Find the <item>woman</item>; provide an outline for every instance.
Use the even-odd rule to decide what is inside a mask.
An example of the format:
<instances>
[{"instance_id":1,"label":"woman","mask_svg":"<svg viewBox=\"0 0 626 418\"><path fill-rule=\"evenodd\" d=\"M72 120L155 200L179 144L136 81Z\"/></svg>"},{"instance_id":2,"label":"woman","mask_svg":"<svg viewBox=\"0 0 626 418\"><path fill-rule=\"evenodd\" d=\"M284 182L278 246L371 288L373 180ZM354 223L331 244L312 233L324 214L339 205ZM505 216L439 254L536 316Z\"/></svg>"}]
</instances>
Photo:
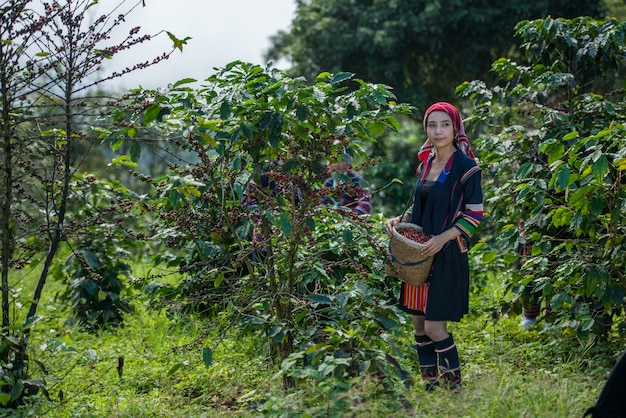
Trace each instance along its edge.
<instances>
[{"instance_id":1,"label":"woman","mask_svg":"<svg viewBox=\"0 0 626 418\"><path fill-rule=\"evenodd\" d=\"M402 310L412 315L416 344L422 377L426 382L426 389L431 390L443 380L444 385L454 390L461 389L461 376L459 356L452 336L447 330L447 321L458 322L469 310L469 266L467 252L471 236L482 220L483 210L480 169L476 163L458 110L448 102L438 102L428 108L424 115L424 127L427 134L427 140L417 155L421 163L418 169L412 209L400 217L386 221L387 234L391 237L393 228L400 222L410 222L421 226L432 238L424 244L421 254L434 257L430 276L426 283L418 287L402 283L399 303Z\"/></svg>"}]
</instances>

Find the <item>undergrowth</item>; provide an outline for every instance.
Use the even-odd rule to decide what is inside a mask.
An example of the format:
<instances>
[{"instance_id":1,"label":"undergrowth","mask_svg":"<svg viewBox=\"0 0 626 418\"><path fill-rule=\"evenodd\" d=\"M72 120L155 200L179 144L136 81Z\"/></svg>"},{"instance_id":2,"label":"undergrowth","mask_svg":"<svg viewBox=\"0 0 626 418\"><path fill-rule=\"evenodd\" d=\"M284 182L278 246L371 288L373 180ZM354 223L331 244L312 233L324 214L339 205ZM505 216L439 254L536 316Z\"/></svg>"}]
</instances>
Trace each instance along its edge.
<instances>
[{"instance_id":1,"label":"undergrowth","mask_svg":"<svg viewBox=\"0 0 626 418\"><path fill-rule=\"evenodd\" d=\"M419 368L408 323L399 337L405 354L402 365L414 378L413 386L405 387L399 383L395 393L390 394L372 377L355 380L347 391L309 381L300 381L295 389L284 391L280 378L274 378L280 365L271 364L266 342L261 335L241 333L240 328L223 318L206 319L169 315L164 311L151 309L149 300L135 300L135 311L126 316L124 326L116 330L87 333L64 324L68 314L52 300L42 303L45 315L31 335L31 356L45 366L50 399L40 398L34 403L12 412L12 416L77 417L239 417L262 416L285 417L406 417L580 417L596 400L612 367L624 347L616 332L610 343L584 342L560 335L558 331L546 331L540 323L529 330L521 330L518 316L495 316L488 313L489 309L475 309L462 322L449 326L457 343L462 363L464 387L462 393L452 394L444 390L426 394L419 379ZM495 285L473 294L472 307L488 306L494 298L503 298ZM211 348L212 356L208 366L202 350Z\"/></svg>"}]
</instances>

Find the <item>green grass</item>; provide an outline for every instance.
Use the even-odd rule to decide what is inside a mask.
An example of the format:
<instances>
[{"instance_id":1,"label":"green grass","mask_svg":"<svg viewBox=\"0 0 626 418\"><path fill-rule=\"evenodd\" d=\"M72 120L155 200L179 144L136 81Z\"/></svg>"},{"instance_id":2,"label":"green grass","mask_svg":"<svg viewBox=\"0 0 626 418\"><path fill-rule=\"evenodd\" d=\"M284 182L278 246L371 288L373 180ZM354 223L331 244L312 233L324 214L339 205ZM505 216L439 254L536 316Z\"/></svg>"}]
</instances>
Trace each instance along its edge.
<instances>
[{"instance_id":1,"label":"green grass","mask_svg":"<svg viewBox=\"0 0 626 418\"><path fill-rule=\"evenodd\" d=\"M273 378L278 366L270 364L263 339L256 335L241 335L233 324L174 317L150 310L139 300L135 303L136 311L126 317L125 326L114 332L86 334L63 324L68 314L52 299L43 302L40 310L46 315L33 331L30 341L31 356L46 366L48 387L52 401L24 408L24 415L55 417L246 417L254 416L307 417L345 416L352 417L579 417L594 403L621 348L619 341L585 346L570 337L557 336L543 331L540 325L526 331L520 329L518 316L493 319L486 314L474 313L450 327L460 352L463 370L464 390L457 395L442 390L426 394L419 379L411 388L398 387L395 393L383 392L380 383L367 378L355 382L350 391L339 395L329 388L319 387L312 382L301 382L296 391L284 392L280 379ZM417 378L419 369L412 345L412 333L408 323L399 337L407 354L402 365ZM486 303L489 298L500 297L495 290L486 290L471 305ZM213 350L213 362L209 368L203 363L202 350L207 347ZM124 359L123 369L118 373L120 357Z\"/></svg>"}]
</instances>

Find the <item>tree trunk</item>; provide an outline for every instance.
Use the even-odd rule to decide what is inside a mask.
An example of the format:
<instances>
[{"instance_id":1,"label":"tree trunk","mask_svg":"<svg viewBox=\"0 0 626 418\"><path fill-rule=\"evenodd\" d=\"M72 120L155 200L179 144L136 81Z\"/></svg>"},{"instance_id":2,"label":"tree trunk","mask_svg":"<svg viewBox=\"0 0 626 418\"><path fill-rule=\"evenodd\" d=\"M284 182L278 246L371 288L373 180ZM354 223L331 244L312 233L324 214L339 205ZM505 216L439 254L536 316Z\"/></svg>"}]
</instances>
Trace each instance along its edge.
<instances>
[{"instance_id":1,"label":"tree trunk","mask_svg":"<svg viewBox=\"0 0 626 418\"><path fill-rule=\"evenodd\" d=\"M65 86L65 105L64 109L65 123L65 141L62 147L60 154L63 166L63 178L62 189L57 213L57 217L51 237L50 244L42 270L33 297L33 301L30 307L27 317L27 321L35 316L47 277L50 268L58 250L60 244L63 239L63 228L67 206L72 175L71 158L71 145L73 129L72 118L72 109L71 105L73 88L73 76L71 73L67 75L67 82ZM72 61L71 55L68 60ZM25 332L29 332L28 328Z\"/></svg>"},{"instance_id":2,"label":"tree trunk","mask_svg":"<svg viewBox=\"0 0 626 418\"><path fill-rule=\"evenodd\" d=\"M3 143L2 188L0 210L0 215L1 223L0 228L1 240L0 244L2 249L0 257L0 261L2 281L2 326L3 332L10 326L9 307L9 267L12 257L14 245L13 237L12 218L13 218L11 208L13 183L12 174L12 153L13 149L11 140L9 111L4 86L6 82L2 81L3 91L2 93L3 101L2 124L3 128L2 135Z\"/></svg>"}]
</instances>

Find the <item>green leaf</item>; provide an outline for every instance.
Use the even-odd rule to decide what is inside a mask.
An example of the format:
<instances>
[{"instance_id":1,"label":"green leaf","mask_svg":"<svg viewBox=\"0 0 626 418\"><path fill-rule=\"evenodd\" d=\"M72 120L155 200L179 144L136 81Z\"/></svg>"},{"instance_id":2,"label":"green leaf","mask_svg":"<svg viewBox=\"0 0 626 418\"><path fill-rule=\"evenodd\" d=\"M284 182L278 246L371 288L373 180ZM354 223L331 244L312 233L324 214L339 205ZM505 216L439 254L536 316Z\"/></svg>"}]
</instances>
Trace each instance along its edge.
<instances>
[{"instance_id":1,"label":"green leaf","mask_svg":"<svg viewBox=\"0 0 626 418\"><path fill-rule=\"evenodd\" d=\"M175 88L176 88L182 85L196 82L197 80L194 78L185 78L175 82L172 87Z\"/></svg>"},{"instance_id":2,"label":"green leaf","mask_svg":"<svg viewBox=\"0 0 626 418\"><path fill-rule=\"evenodd\" d=\"M0 393L0 405L5 406L11 401L11 395L8 393Z\"/></svg>"},{"instance_id":3,"label":"green leaf","mask_svg":"<svg viewBox=\"0 0 626 418\"><path fill-rule=\"evenodd\" d=\"M289 158L284 161L284 162L281 168L281 172L285 173L289 173L291 170L297 166L297 160L293 158Z\"/></svg>"},{"instance_id":4,"label":"green leaf","mask_svg":"<svg viewBox=\"0 0 626 418\"><path fill-rule=\"evenodd\" d=\"M159 114L161 110L161 106L157 103L154 103L145 110L144 116L143 120L145 125L147 125L154 121L156 121Z\"/></svg>"},{"instance_id":5,"label":"green leaf","mask_svg":"<svg viewBox=\"0 0 626 418\"><path fill-rule=\"evenodd\" d=\"M380 316L376 318L376 322L380 324L383 328L387 330L391 330L399 327L399 324L395 321L383 316Z\"/></svg>"},{"instance_id":6,"label":"green leaf","mask_svg":"<svg viewBox=\"0 0 626 418\"><path fill-rule=\"evenodd\" d=\"M34 316L26 319L23 324L24 329L27 329L31 327L34 323L38 322L41 318L40 316Z\"/></svg>"},{"instance_id":7,"label":"green leaf","mask_svg":"<svg viewBox=\"0 0 626 418\"><path fill-rule=\"evenodd\" d=\"M564 292L561 292L556 294L551 298L550 305L552 309L557 309L563 306L571 305L572 301L571 296Z\"/></svg>"},{"instance_id":8,"label":"green leaf","mask_svg":"<svg viewBox=\"0 0 626 418\"><path fill-rule=\"evenodd\" d=\"M286 330L284 327L280 326L273 326L268 332L268 337L274 339L275 342L279 343L283 341L286 334Z\"/></svg>"},{"instance_id":9,"label":"green leaf","mask_svg":"<svg viewBox=\"0 0 626 418\"><path fill-rule=\"evenodd\" d=\"M230 163L230 165L231 169L237 172L241 171L242 165L242 160L240 156L237 156L233 158L233 159Z\"/></svg>"},{"instance_id":10,"label":"green leaf","mask_svg":"<svg viewBox=\"0 0 626 418\"><path fill-rule=\"evenodd\" d=\"M552 216L552 224L557 227L564 226L569 226L571 222L572 218L572 211L567 208L560 207L554 212Z\"/></svg>"},{"instance_id":11,"label":"green leaf","mask_svg":"<svg viewBox=\"0 0 626 418\"><path fill-rule=\"evenodd\" d=\"M214 281L214 288L218 288L224 279L225 278L225 274L222 272L218 274Z\"/></svg>"},{"instance_id":12,"label":"green leaf","mask_svg":"<svg viewBox=\"0 0 626 418\"><path fill-rule=\"evenodd\" d=\"M485 252L482 256L482 261L484 264L488 264L490 263L497 258L498 254L496 251L487 251L489 252Z\"/></svg>"},{"instance_id":13,"label":"green leaf","mask_svg":"<svg viewBox=\"0 0 626 418\"><path fill-rule=\"evenodd\" d=\"M585 318L584 319L580 325L580 331L587 331L591 330L595 322L593 318L589 317Z\"/></svg>"},{"instance_id":14,"label":"green leaf","mask_svg":"<svg viewBox=\"0 0 626 418\"><path fill-rule=\"evenodd\" d=\"M169 202L172 207L175 208L178 206L178 202L179 202L182 196L181 195L177 190L173 189L169 191Z\"/></svg>"},{"instance_id":15,"label":"green leaf","mask_svg":"<svg viewBox=\"0 0 626 418\"><path fill-rule=\"evenodd\" d=\"M322 72L316 76L316 81L318 81L330 80L331 76L331 73L326 71L327 72Z\"/></svg>"},{"instance_id":16,"label":"green leaf","mask_svg":"<svg viewBox=\"0 0 626 418\"><path fill-rule=\"evenodd\" d=\"M386 126L384 123L380 122L374 122L368 126L369 133L374 137L379 137L383 135L385 131Z\"/></svg>"},{"instance_id":17,"label":"green leaf","mask_svg":"<svg viewBox=\"0 0 626 418\"><path fill-rule=\"evenodd\" d=\"M22 399L22 395L24 391L24 381L21 379L17 379L13 385L11 389L10 396L12 400Z\"/></svg>"},{"instance_id":18,"label":"green leaf","mask_svg":"<svg viewBox=\"0 0 626 418\"><path fill-rule=\"evenodd\" d=\"M565 148L563 145L559 144L559 145L552 147L548 157L548 163L551 164L556 161L560 159L561 159L564 154Z\"/></svg>"},{"instance_id":19,"label":"green leaf","mask_svg":"<svg viewBox=\"0 0 626 418\"><path fill-rule=\"evenodd\" d=\"M587 194L591 189L588 187L582 187L569 195L569 203L572 207L577 208L585 208L588 203Z\"/></svg>"},{"instance_id":20,"label":"green leaf","mask_svg":"<svg viewBox=\"0 0 626 418\"><path fill-rule=\"evenodd\" d=\"M567 134L563 137L563 141L569 141L578 137L579 136L579 132L577 131L573 131Z\"/></svg>"},{"instance_id":21,"label":"green leaf","mask_svg":"<svg viewBox=\"0 0 626 418\"><path fill-rule=\"evenodd\" d=\"M519 179L527 178L533 167L533 163L523 163L518 169L516 174L516 178Z\"/></svg>"},{"instance_id":22,"label":"green leaf","mask_svg":"<svg viewBox=\"0 0 626 418\"><path fill-rule=\"evenodd\" d=\"M340 83L344 81L353 77L354 75L353 73L343 72L342 72L333 76L331 80L331 84L335 84Z\"/></svg>"},{"instance_id":23,"label":"green leaf","mask_svg":"<svg viewBox=\"0 0 626 418\"><path fill-rule=\"evenodd\" d=\"M584 274L583 279L583 289L584 293L587 297L592 296L595 289L597 285L597 276L592 268Z\"/></svg>"},{"instance_id":24,"label":"green leaf","mask_svg":"<svg viewBox=\"0 0 626 418\"><path fill-rule=\"evenodd\" d=\"M595 161L592 167L592 172L597 181L602 182L608 171L609 164L605 155L602 155Z\"/></svg>"},{"instance_id":25,"label":"green leaf","mask_svg":"<svg viewBox=\"0 0 626 418\"><path fill-rule=\"evenodd\" d=\"M211 348L207 347L206 346L203 350L203 362L207 368L211 366L213 361L213 352Z\"/></svg>"},{"instance_id":26,"label":"green leaf","mask_svg":"<svg viewBox=\"0 0 626 418\"><path fill-rule=\"evenodd\" d=\"M589 207L590 212L595 216L597 216L601 214L605 208L605 199L595 197L591 199Z\"/></svg>"},{"instance_id":27,"label":"green leaf","mask_svg":"<svg viewBox=\"0 0 626 418\"><path fill-rule=\"evenodd\" d=\"M116 151L122 146L125 141L124 142L124 138L120 138L113 140L111 144L111 149L112 151Z\"/></svg>"},{"instance_id":28,"label":"green leaf","mask_svg":"<svg viewBox=\"0 0 626 418\"><path fill-rule=\"evenodd\" d=\"M353 239L353 234L351 229L349 228L345 228L342 235L344 243L347 245L349 245L352 243Z\"/></svg>"},{"instance_id":29,"label":"green leaf","mask_svg":"<svg viewBox=\"0 0 626 418\"><path fill-rule=\"evenodd\" d=\"M624 300L624 297L626 297L626 295L625 291L623 287L619 285L617 285L612 287L613 291L613 303L616 305L622 305Z\"/></svg>"},{"instance_id":30,"label":"green leaf","mask_svg":"<svg viewBox=\"0 0 626 418\"><path fill-rule=\"evenodd\" d=\"M84 289L87 293L89 295L94 299L97 299L98 293L100 289L95 282L94 282L90 279L83 279L82 284Z\"/></svg>"},{"instance_id":31,"label":"green leaf","mask_svg":"<svg viewBox=\"0 0 626 418\"><path fill-rule=\"evenodd\" d=\"M300 122L304 122L306 119L308 115L308 111L306 106L304 105L298 105L296 109L296 116Z\"/></svg>"},{"instance_id":32,"label":"green leaf","mask_svg":"<svg viewBox=\"0 0 626 418\"><path fill-rule=\"evenodd\" d=\"M99 269L101 266L99 259L97 257L92 251L88 250L84 250L82 253L84 259L88 266L92 269Z\"/></svg>"},{"instance_id":33,"label":"green leaf","mask_svg":"<svg viewBox=\"0 0 626 418\"><path fill-rule=\"evenodd\" d=\"M244 135L246 139L251 140L253 139L254 135L254 128L251 124L244 122L241 127L243 135Z\"/></svg>"},{"instance_id":34,"label":"green leaf","mask_svg":"<svg viewBox=\"0 0 626 418\"><path fill-rule=\"evenodd\" d=\"M603 282L598 282L598 285L595 287L594 292L597 299L602 300L606 291L606 288Z\"/></svg>"},{"instance_id":35,"label":"green leaf","mask_svg":"<svg viewBox=\"0 0 626 418\"><path fill-rule=\"evenodd\" d=\"M134 164L138 162L141 155L141 144L137 141L133 141L130 148L130 154L131 160Z\"/></svg>"},{"instance_id":36,"label":"green leaf","mask_svg":"<svg viewBox=\"0 0 626 418\"><path fill-rule=\"evenodd\" d=\"M322 376L329 376L335 372L335 369L337 369L337 365L332 363L327 362L323 362L325 363L321 363L318 367L318 370Z\"/></svg>"},{"instance_id":37,"label":"green leaf","mask_svg":"<svg viewBox=\"0 0 626 418\"><path fill-rule=\"evenodd\" d=\"M282 228L283 233L288 237L291 234L292 230L292 224L288 217L284 214L280 212L280 217Z\"/></svg>"},{"instance_id":38,"label":"green leaf","mask_svg":"<svg viewBox=\"0 0 626 418\"><path fill-rule=\"evenodd\" d=\"M232 111L232 109L230 104L231 103L226 100L221 104L220 109L220 118L224 120L226 120L230 118Z\"/></svg>"},{"instance_id":39,"label":"green leaf","mask_svg":"<svg viewBox=\"0 0 626 418\"><path fill-rule=\"evenodd\" d=\"M134 168L135 167L137 167L137 163L130 161L131 157L127 155L124 155L117 157L112 160L111 165L115 166L116 165L122 165Z\"/></svg>"},{"instance_id":40,"label":"green leaf","mask_svg":"<svg viewBox=\"0 0 626 418\"><path fill-rule=\"evenodd\" d=\"M310 294L306 296L307 299L313 302L321 304L332 304L332 300L328 295L316 294Z\"/></svg>"},{"instance_id":41,"label":"green leaf","mask_svg":"<svg viewBox=\"0 0 626 418\"><path fill-rule=\"evenodd\" d=\"M280 365L281 370L286 371L290 369L294 366L301 360L303 359L305 355L305 351L299 351L301 352L292 353L285 359L282 361L281 366Z\"/></svg>"},{"instance_id":42,"label":"green leaf","mask_svg":"<svg viewBox=\"0 0 626 418\"><path fill-rule=\"evenodd\" d=\"M174 364L168 371L166 375L169 376L171 376L182 367L182 363L178 362L179 363Z\"/></svg>"},{"instance_id":43,"label":"green leaf","mask_svg":"<svg viewBox=\"0 0 626 418\"><path fill-rule=\"evenodd\" d=\"M557 169L552 177L551 182L554 186L557 191L561 191L565 190L568 186L571 173L569 167L565 164L561 164Z\"/></svg>"},{"instance_id":44,"label":"green leaf","mask_svg":"<svg viewBox=\"0 0 626 418\"><path fill-rule=\"evenodd\" d=\"M295 318L294 322L297 324L301 322L309 313L309 311L307 310L303 310L296 315Z\"/></svg>"}]
</instances>

